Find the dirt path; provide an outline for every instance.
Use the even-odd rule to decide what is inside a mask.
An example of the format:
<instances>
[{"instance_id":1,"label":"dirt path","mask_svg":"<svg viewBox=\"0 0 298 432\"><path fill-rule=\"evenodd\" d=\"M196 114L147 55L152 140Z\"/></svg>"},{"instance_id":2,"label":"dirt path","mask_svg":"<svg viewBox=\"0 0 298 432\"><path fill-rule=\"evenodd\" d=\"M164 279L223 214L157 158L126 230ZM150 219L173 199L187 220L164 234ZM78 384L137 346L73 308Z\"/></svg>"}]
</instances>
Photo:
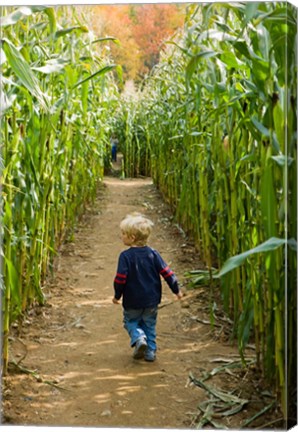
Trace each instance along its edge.
<instances>
[{"instance_id":1,"label":"dirt path","mask_svg":"<svg viewBox=\"0 0 298 432\"><path fill-rule=\"evenodd\" d=\"M186 301L177 302L167 286L163 284L163 299L159 314L157 330L158 353L156 363L133 360L128 336L123 328L121 306L112 305L112 284L120 251L124 248L119 235L119 223L126 214L133 211L142 211L155 222L155 228L149 244L158 249L174 270L182 284L184 271L200 266L197 254L172 221L166 205L162 201L150 179L122 180L107 176L94 206L87 214L76 231L74 242L64 246L59 258L54 280L46 290L48 294L48 305L38 309L29 316L19 337L12 340L12 354L17 361L23 358L21 364L27 368L37 370L38 376L11 372L5 386L4 418L6 424L25 425L113 427L190 428L198 410L198 403L206 398L206 393L201 389L188 383L189 373L199 374L217 365L209 363L219 357L232 359L237 357L237 349L219 341L223 328L216 332L196 318L208 320L208 295L200 290L191 295L201 304ZM217 383L231 388L240 378L227 375L217 378ZM230 425L237 428L239 420L235 419Z\"/></svg>"}]
</instances>

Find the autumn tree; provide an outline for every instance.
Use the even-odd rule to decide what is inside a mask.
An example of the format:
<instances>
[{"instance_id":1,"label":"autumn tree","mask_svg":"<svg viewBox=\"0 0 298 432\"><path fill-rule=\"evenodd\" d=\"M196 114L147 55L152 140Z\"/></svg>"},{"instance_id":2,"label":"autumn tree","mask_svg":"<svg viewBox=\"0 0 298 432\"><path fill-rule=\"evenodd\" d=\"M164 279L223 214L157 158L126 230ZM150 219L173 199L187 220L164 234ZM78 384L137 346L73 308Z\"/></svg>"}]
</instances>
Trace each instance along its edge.
<instances>
[{"instance_id":1,"label":"autumn tree","mask_svg":"<svg viewBox=\"0 0 298 432\"><path fill-rule=\"evenodd\" d=\"M109 48L115 61L123 67L124 79L138 80L147 73L148 73L153 66L158 63L160 50L163 46L165 40L173 35L177 28L183 25L185 4L133 4L111 5L97 5L89 6L90 23L94 32L99 37L111 36L116 37L119 41L119 45L110 43ZM86 5L81 8L87 8Z\"/></svg>"},{"instance_id":2,"label":"autumn tree","mask_svg":"<svg viewBox=\"0 0 298 432\"><path fill-rule=\"evenodd\" d=\"M165 41L174 34L177 29L183 24L183 9L181 5L175 4L135 4L130 7L134 11L133 15L134 19L134 35L139 46L141 55L142 65L140 72L143 74L149 71L159 60L159 55Z\"/></svg>"},{"instance_id":3,"label":"autumn tree","mask_svg":"<svg viewBox=\"0 0 298 432\"><path fill-rule=\"evenodd\" d=\"M100 37L111 36L115 37L119 40L119 44L110 44L111 53L116 62L122 66L124 75L124 79L136 79L138 73L142 66L139 46L135 39L133 32L134 28L130 16L130 5L94 5L91 23L93 29Z\"/></svg>"}]
</instances>

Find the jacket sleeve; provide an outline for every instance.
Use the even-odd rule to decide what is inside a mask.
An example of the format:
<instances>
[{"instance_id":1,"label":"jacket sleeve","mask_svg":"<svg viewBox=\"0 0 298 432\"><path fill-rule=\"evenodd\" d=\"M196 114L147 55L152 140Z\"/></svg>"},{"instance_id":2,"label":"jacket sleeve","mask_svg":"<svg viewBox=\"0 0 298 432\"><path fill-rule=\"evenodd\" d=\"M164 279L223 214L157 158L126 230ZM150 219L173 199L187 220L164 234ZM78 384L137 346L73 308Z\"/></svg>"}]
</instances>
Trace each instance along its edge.
<instances>
[{"instance_id":1,"label":"jacket sleeve","mask_svg":"<svg viewBox=\"0 0 298 432\"><path fill-rule=\"evenodd\" d=\"M123 254L120 254L118 262L118 265L116 275L114 279L114 297L118 300L122 297L125 286L127 281L128 267L127 262Z\"/></svg>"},{"instance_id":2,"label":"jacket sleeve","mask_svg":"<svg viewBox=\"0 0 298 432\"><path fill-rule=\"evenodd\" d=\"M177 278L175 274L165 262L157 251L155 251L156 257L157 266L159 274L161 275L168 285L174 294L178 294L179 290L179 287Z\"/></svg>"}]
</instances>

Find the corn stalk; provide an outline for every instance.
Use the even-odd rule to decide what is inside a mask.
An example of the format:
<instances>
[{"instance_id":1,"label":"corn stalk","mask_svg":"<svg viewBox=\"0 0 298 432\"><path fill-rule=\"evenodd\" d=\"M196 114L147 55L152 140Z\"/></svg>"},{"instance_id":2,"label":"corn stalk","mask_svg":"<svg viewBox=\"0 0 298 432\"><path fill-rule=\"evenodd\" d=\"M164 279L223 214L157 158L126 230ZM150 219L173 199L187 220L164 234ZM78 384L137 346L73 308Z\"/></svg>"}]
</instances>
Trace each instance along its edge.
<instances>
[{"instance_id":1,"label":"corn stalk","mask_svg":"<svg viewBox=\"0 0 298 432\"><path fill-rule=\"evenodd\" d=\"M139 114L131 119L130 130L136 129L136 122L147 130L150 141L141 138L137 144L150 149L151 171L155 183L172 207L177 221L195 241L202 259L212 275L212 266L222 267L229 258L254 249L272 238L284 240L283 246L260 254L250 254L244 264L235 267L220 278L220 288L224 306L234 322L234 331L242 358L245 363L245 348L249 340L255 339L257 361L269 381L276 383L285 418L288 418L287 405L287 383L293 378L296 340L293 339L293 331L297 326L295 317L296 293L296 252L285 246L290 238L296 239L296 229L291 221L296 221L296 174L296 75L296 10L290 5L282 2L266 3L250 3L189 5L184 31L168 42L168 47L161 57L161 62L144 82L138 103L133 108ZM130 154L136 154L140 150L130 146Z\"/></svg>"},{"instance_id":2,"label":"corn stalk","mask_svg":"<svg viewBox=\"0 0 298 432\"><path fill-rule=\"evenodd\" d=\"M116 85L109 73L115 67L107 57L102 56L97 43L84 23L80 23L75 8L54 8L43 6L3 9L1 20L2 33L1 46L2 74L1 85L1 121L4 126L1 132L3 161L2 180L2 199L3 277L3 373L7 373L8 357L8 336L11 323L21 318L35 302L43 304L45 300L43 287L54 258L63 239L71 237L76 223L87 203L94 200L98 182L102 180L111 113L115 108ZM113 95L114 102L109 102Z\"/></svg>"}]
</instances>

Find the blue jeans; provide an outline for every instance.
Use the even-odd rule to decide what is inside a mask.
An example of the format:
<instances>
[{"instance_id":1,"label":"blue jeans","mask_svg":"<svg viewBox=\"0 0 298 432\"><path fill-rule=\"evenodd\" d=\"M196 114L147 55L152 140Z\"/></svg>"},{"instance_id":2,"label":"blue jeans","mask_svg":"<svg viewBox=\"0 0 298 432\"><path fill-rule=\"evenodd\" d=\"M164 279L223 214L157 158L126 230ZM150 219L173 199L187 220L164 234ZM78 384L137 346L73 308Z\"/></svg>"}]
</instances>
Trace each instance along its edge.
<instances>
[{"instance_id":1,"label":"blue jeans","mask_svg":"<svg viewBox=\"0 0 298 432\"><path fill-rule=\"evenodd\" d=\"M111 152L112 156L112 161L115 161L116 163L117 159L117 147L113 145L112 148Z\"/></svg>"},{"instance_id":2,"label":"blue jeans","mask_svg":"<svg viewBox=\"0 0 298 432\"><path fill-rule=\"evenodd\" d=\"M157 311L158 309L157 306L155 307L140 309L124 309L124 327L127 331L131 339L131 346L133 347L138 339L141 337L145 337L147 341L148 348L151 350L156 351L156 331Z\"/></svg>"}]
</instances>

